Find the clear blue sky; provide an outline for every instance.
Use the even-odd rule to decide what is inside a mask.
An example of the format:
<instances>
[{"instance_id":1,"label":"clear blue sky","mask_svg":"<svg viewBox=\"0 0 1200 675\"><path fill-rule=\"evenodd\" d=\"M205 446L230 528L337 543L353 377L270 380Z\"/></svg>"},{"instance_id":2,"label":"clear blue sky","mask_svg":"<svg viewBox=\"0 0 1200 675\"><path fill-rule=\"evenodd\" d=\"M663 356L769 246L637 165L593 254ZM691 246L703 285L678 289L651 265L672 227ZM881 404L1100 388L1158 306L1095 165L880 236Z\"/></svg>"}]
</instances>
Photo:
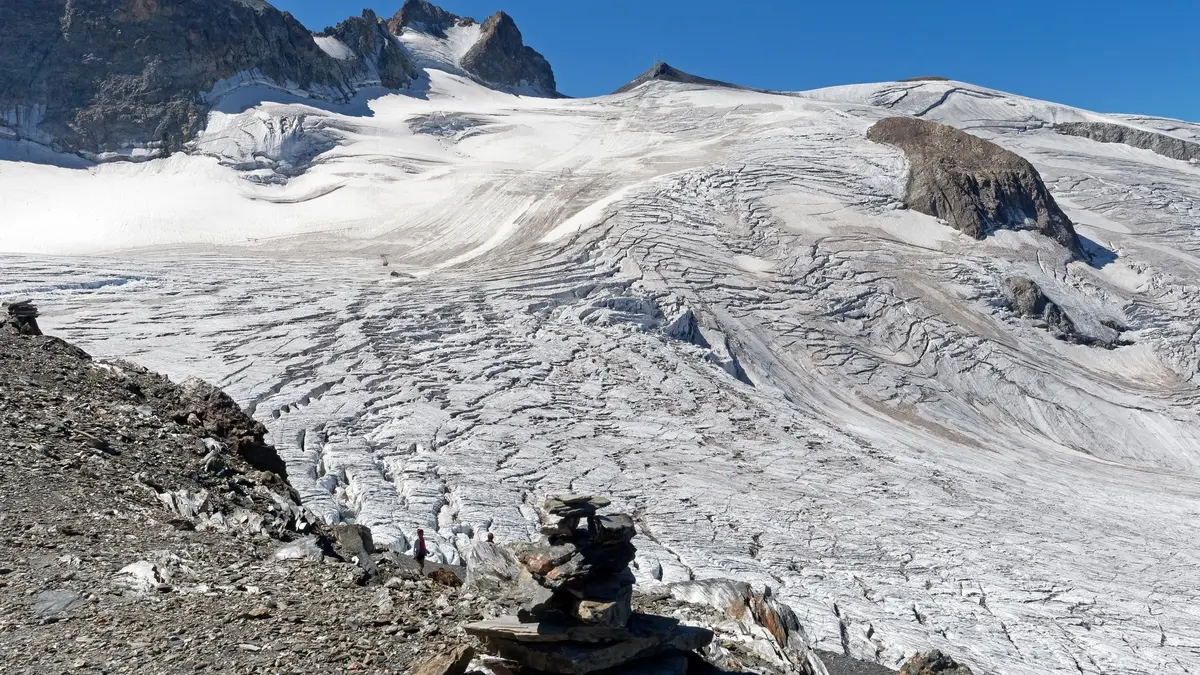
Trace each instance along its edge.
<instances>
[{"instance_id":1,"label":"clear blue sky","mask_svg":"<svg viewBox=\"0 0 1200 675\"><path fill-rule=\"evenodd\" d=\"M528 44L545 55L552 64L561 92L575 97L608 93L660 60L694 74L755 87L790 90L927 75L940 75L1002 90L1105 112L1143 113L1200 121L1200 0L1009 0L997 3L968 0L724 0L600 0L446 0L437 4L456 14L481 19L501 8L514 17ZM278 8L290 11L310 29L319 30L369 7L389 18L403 0L272 0Z\"/></svg>"}]
</instances>

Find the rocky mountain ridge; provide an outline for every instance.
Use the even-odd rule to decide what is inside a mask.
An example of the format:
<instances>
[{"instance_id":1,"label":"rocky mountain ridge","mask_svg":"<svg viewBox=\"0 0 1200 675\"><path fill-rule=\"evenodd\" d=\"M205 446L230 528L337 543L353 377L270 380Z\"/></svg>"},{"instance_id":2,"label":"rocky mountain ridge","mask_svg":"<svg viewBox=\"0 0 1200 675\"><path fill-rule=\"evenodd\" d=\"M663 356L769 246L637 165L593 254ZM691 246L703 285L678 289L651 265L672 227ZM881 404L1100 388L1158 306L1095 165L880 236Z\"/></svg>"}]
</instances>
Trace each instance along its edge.
<instances>
[{"instance_id":1,"label":"rocky mountain ridge","mask_svg":"<svg viewBox=\"0 0 1200 675\"><path fill-rule=\"evenodd\" d=\"M253 85L317 100L345 103L367 88L404 89L420 75L394 32L422 27L440 34L451 24L473 25L475 20L461 19L421 0L410 1L387 23L369 9L319 33L311 33L293 17L262 0L182 0L175 2L136 0L15 0L0 6L0 23L8 28L0 36L0 140L28 141L97 161L152 159L180 151L206 127L209 113L229 92ZM485 22L480 39L464 59L463 68L491 86L556 95L552 69L542 56L525 45L512 18L500 11Z\"/></svg>"}]
</instances>

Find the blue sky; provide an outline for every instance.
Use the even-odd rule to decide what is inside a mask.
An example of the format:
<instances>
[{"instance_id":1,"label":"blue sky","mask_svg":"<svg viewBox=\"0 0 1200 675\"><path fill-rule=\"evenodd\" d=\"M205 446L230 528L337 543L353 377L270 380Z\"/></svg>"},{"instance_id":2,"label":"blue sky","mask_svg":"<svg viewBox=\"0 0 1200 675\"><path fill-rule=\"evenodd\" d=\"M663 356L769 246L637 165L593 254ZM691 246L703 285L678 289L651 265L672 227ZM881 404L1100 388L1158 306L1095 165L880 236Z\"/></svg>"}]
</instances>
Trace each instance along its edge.
<instances>
[{"instance_id":1,"label":"blue sky","mask_svg":"<svg viewBox=\"0 0 1200 675\"><path fill-rule=\"evenodd\" d=\"M1200 121L1200 0L1010 0L999 4L966 0L854 0L804 1L612 0L585 3L577 0L446 0L437 4L459 15L482 19L501 8L513 16L529 44L550 59L561 91L574 97L608 93L661 59L690 73L756 87L790 90L927 75L940 75L989 87L1104 112L1133 112ZM310 29L319 30L369 6L382 16L391 17L403 0L270 0L278 7L291 12Z\"/></svg>"}]
</instances>

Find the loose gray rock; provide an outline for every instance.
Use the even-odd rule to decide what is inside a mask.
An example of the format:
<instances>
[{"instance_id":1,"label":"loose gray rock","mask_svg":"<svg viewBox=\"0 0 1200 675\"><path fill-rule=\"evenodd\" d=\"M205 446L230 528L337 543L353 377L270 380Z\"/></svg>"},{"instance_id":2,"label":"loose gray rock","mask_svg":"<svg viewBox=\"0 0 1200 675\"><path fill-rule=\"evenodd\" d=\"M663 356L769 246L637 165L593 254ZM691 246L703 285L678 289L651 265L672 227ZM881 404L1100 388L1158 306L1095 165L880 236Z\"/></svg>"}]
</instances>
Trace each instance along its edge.
<instances>
[{"instance_id":1,"label":"loose gray rock","mask_svg":"<svg viewBox=\"0 0 1200 675\"><path fill-rule=\"evenodd\" d=\"M869 140L895 146L904 151L910 164L905 200L909 208L943 219L956 229L976 239L982 239L996 230L1033 230L1055 241L1082 258L1082 249L1070 220L1061 210L1034 167L1023 158L990 142L949 126L911 117L894 117L881 120L867 130Z\"/></svg>"},{"instance_id":2,"label":"loose gray rock","mask_svg":"<svg viewBox=\"0 0 1200 675\"><path fill-rule=\"evenodd\" d=\"M85 603L86 599L83 595L75 591L67 589L46 590L38 593L32 606L32 613L35 618L57 617L68 613L73 609Z\"/></svg>"}]
</instances>

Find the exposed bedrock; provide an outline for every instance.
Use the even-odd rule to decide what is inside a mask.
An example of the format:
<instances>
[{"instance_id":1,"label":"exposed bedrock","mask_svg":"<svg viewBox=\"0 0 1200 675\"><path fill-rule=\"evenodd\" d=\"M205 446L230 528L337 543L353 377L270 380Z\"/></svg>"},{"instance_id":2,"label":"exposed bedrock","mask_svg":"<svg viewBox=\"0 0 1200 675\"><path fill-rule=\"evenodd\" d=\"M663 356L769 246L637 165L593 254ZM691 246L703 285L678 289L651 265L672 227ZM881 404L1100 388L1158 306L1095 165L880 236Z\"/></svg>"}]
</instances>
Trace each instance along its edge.
<instances>
[{"instance_id":1,"label":"exposed bedrock","mask_svg":"<svg viewBox=\"0 0 1200 675\"><path fill-rule=\"evenodd\" d=\"M351 47L347 58L335 58L322 49L298 20L258 0L11 0L0 4L0 114L0 137L23 138L99 159L154 155L179 149L203 129L214 97L240 84L266 84L327 100L347 100L362 86L403 87L415 72L402 51L371 11L327 31ZM156 152L131 153L133 149L151 149Z\"/></svg>"},{"instance_id":2,"label":"exposed bedrock","mask_svg":"<svg viewBox=\"0 0 1200 675\"><path fill-rule=\"evenodd\" d=\"M485 20L481 27L482 34L479 40L462 58L462 67L475 76L488 83L513 88L526 88L541 94L553 95L557 93L555 80L551 66L541 54L524 44L522 36L513 19L503 12L498 12Z\"/></svg>"},{"instance_id":3,"label":"exposed bedrock","mask_svg":"<svg viewBox=\"0 0 1200 675\"><path fill-rule=\"evenodd\" d=\"M1075 122L1055 125L1053 130L1060 134L1087 138L1098 142L1122 144L1136 148L1148 150L1172 159L1194 162L1200 161L1200 144L1178 138L1165 134L1124 125L1100 122Z\"/></svg>"},{"instance_id":4,"label":"exposed bedrock","mask_svg":"<svg viewBox=\"0 0 1200 675\"><path fill-rule=\"evenodd\" d=\"M1035 168L1023 158L990 142L949 126L912 117L895 117L881 120L868 129L867 136L870 140L895 146L903 150L910 164L905 200L909 208L942 219L969 236L980 239L997 230L1034 230L1052 239L1081 257L1082 251L1071 221L1058 206Z\"/></svg>"},{"instance_id":5,"label":"exposed bedrock","mask_svg":"<svg viewBox=\"0 0 1200 675\"><path fill-rule=\"evenodd\" d=\"M399 34L405 27L412 27L436 36L445 37L445 30L455 25L472 25L476 23L474 19L460 17L424 0L407 0L400 9L388 22L388 28L392 33Z\"/></svg>"}]
</instances>

